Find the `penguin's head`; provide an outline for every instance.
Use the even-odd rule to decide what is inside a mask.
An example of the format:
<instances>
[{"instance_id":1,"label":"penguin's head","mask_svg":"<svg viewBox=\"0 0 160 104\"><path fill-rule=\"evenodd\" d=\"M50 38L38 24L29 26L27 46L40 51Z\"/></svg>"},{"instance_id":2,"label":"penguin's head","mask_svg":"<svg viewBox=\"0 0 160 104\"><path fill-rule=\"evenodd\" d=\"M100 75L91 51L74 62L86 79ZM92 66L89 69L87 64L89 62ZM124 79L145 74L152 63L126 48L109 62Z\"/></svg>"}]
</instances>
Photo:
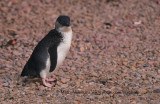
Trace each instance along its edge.
<instances>
[{"instance_id":1,"label":"penguin's head","mask_svg":"<svg viewBox=\"0 0 160 104\"><path fill-rule=\"evenodd\" d=\"M71 26L70 19L68 16L62 15L63 16L59 16L56 21L55 26L56 29L60 32L66 32L70 30L71 30Z\"/></svg>"}]
</instances>

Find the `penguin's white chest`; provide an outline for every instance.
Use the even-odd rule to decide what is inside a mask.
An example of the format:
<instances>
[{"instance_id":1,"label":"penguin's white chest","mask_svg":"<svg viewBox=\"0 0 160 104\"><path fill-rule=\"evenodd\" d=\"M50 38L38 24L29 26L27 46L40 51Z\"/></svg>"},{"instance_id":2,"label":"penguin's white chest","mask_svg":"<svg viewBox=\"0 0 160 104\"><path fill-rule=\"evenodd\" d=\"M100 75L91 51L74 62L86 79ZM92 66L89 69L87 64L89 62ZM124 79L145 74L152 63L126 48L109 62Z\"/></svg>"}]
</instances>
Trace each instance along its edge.
<instances>
[{"instance_id":1,"label":"penguin's white chest","mask_svg":"<svg viewBox=\"0 0 160 104\"><path fill-rule=\"evenodd\" d=\"M63 41L61 42L57 48L57 62L56 69L58 69L58 68L63 62L70 48L72 36L72 31L68 31L70 32L66 32L62 33L63 37ZM51 62L50 63L50 58L49 56L46 62L46 68L40 72L40 74L41 78L45 78L49 75L52 75L50 74L49 73Z\"/></svg>"},{"instance_id":2,"label":"penguin's white chest","mask_svg":"<svg viewBox=\"0 0 160 104\"><path fill-rule=\"evenodd\" d=\"M70 48L71 44L72 35L72 31L68 31L70 32L66 32L62 33L63 37L63 41L61 42L57 48L57 62L56 69L61 65L65 58Z\"/></svg>"}]
</instances>

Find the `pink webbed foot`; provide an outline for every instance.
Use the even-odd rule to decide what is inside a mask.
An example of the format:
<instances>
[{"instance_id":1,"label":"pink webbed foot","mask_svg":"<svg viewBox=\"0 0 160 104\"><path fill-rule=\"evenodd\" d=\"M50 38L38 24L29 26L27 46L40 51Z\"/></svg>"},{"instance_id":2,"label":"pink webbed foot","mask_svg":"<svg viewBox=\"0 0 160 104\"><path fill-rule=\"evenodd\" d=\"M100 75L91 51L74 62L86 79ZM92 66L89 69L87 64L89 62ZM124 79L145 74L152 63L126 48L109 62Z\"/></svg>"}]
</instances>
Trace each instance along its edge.
<instances>
[{"instance_id":1,"label":"pink webbed foot","mask_svg":"<svg viewBox=\"0 0 160 104\"><path fill-rule=\"evenodd\" d=\"M48 83L48 79L46 78L47 79L42 79L43 84L47 87L51 87L55 85L56 84L52 84Z\"/></svg>"}]
</instances>

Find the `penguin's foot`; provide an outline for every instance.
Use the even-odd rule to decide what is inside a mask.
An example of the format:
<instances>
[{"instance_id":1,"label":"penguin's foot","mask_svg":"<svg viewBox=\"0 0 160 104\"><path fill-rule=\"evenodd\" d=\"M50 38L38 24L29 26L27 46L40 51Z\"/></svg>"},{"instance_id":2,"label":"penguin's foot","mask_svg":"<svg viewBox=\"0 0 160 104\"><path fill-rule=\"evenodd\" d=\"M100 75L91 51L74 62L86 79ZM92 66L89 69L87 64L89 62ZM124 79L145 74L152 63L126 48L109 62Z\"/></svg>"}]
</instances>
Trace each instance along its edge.
<instances>
[{"instance_id":1,"label":"penguin's foot","mask_svg":"<svg viewBox=\"0 0 160 104\"><path fill-rule=\"evenodd\" d=\"M55 85L56 84L52 84L48 83L48 79L47 78L43 78L45 79L42 79L43 84L47 87L51 87Z\"/></svg>"},{"instance_id":2,"label":"penguin's foot","mask_svg":"<svg viewBox=\"0 0 160 104\"><path fill-rule=\"evenodd\" d=\"M56 81L56 79L52 78L48 79L50 78L46 78L47 81L50 82Z\"/></svg>"}]
</instances>

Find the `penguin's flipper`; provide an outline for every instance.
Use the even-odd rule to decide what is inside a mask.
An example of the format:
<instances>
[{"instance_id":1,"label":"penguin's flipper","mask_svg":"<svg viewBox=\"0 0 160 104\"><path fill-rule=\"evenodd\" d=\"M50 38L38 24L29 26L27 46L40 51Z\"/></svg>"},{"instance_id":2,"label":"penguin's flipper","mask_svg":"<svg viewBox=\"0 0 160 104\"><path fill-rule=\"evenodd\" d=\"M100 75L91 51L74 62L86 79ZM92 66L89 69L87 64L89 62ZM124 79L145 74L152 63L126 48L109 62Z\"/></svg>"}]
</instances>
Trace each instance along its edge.
<instances>
[{"instance_id":1,"label":"penguin's flipper","mask_svg":"<svg viewBox=\"0 0 160 104\"><path fill-rule=\"evenodd\" d=\"M49 48L48 51L50 55L50 58L51 64L49 73L50 72L54 71L55 67L56 69L57 61L57 46L53 46Z\"/></svg>"}]
</instances>

